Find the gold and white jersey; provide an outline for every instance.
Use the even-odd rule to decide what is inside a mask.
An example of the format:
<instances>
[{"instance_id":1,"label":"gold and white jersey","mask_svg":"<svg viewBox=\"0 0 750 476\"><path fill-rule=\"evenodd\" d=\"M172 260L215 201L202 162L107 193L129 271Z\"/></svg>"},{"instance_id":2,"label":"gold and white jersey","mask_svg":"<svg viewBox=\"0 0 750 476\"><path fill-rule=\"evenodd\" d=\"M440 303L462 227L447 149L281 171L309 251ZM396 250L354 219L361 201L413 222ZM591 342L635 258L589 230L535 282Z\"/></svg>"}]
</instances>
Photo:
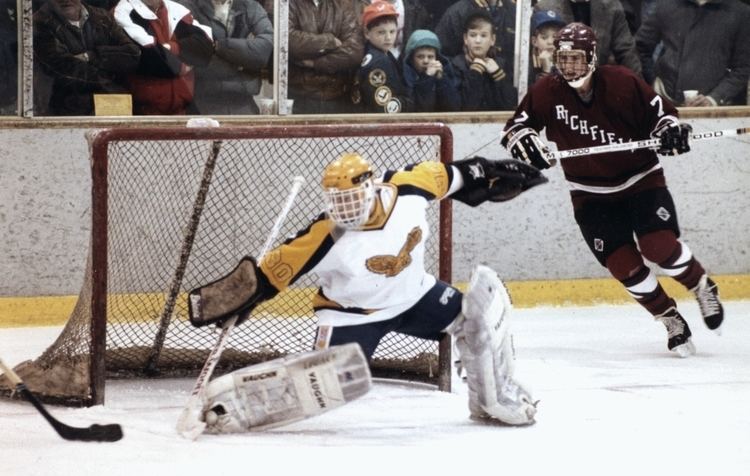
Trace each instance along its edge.
<instances>
[{"instance_id":1,"label":"gold and white jersey","mask_svg":"<svg viewBox=\"0 0 750 476\"><path fill-rule=\"evenodd\" d=\"M273 286L281 291L301 276L309 272L315 273L320 287L313 301L319 325L341 326L362 324L390 319L412 307L436 283L436 278L426 272L424 265L425 244L430 234L426 211L430 201L443 198L449 191L454 172L452 167L436 162L424 162L405 169L386 173L377 187L376 210L365 226L357 230L342 230L323 214L315 219L310 226L267 254L260 267Z\"/></svg>"}]
</instances>

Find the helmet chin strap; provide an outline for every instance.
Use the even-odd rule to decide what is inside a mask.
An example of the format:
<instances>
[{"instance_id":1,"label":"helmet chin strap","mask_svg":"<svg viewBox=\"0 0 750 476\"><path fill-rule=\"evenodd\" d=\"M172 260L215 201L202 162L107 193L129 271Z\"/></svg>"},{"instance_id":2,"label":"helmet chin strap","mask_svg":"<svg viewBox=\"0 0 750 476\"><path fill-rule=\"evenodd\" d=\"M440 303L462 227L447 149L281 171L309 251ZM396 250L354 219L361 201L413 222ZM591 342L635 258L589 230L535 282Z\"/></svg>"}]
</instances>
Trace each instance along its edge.
<instances>
[{"instance_id":1,"label":"helmet chin strap","mask_svg":"<svg viewBox=\"0 0 750 476\"><path fill-rule=\"evenodd\" d=\"M593 66L589 66L589 70L587 74L573 80L566 80L567 83L573 88L577 89L583 86L586 81L591 77L593 73L595 68Z\"/></svg>"}]
</instances>

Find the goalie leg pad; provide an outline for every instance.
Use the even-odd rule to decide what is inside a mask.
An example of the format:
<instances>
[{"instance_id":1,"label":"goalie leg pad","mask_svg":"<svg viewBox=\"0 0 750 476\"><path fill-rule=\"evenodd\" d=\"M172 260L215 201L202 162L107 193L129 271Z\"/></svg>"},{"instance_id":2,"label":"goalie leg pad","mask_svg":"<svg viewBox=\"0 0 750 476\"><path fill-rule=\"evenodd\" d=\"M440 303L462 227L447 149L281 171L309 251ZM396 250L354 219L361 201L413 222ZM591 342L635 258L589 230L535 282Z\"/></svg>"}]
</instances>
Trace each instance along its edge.
<instances>
[{"instance_id":1,"label":"goalie leg pad","mask_svg":"<svg viewBox=\"0 0 750 476\"><path fill-rule=\"evenodd\" d=\"M368 364L358 344L353 343L286 357L247 367L215 379L209 383L206 389L206 403L203 410L203 420L207 423L205 433L234 433L263 430L288 424L323 413L340 406L367 393L371 387L371 377Z\"/></svg>"},{"instance_id":2,"label":"goalie leg pad","mask_svg":"<svg viewBox=\"0 0 750 476\"><path fill-rule=\"evenodd\" d=\"M462 366L465 370L470 399L469 406L473 418L492 418L511 425L523 425L533 423L536 408L529 393L513 379L514 365L512 338L508 329L508 318L511 308L510 298L502 282L494 271L484 266L478 266L474 271L463 302L463 317L448 329L454 335Z\"/></svg>"}]
</instances>

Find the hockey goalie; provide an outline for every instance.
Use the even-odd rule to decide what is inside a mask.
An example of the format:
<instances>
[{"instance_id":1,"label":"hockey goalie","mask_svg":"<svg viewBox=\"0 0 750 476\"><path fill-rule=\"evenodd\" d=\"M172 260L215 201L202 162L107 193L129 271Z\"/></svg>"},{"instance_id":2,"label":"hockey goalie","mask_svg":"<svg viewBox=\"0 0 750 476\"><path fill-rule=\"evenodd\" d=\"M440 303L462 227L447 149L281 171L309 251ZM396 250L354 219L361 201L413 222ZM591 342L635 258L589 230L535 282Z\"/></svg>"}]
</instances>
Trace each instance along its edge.
<instances>
[{"instance_id":1,"label":"hockey goalie","mask_svg":"<svg viewBox=\"0 0 750 476\"><path fill-rule=\"evenodd\" d=\"M431 202L449 197L474 207L487 202L505 202L548 180L535 167L515 160L491 160L477 156L448 164L428 161L389 171L377 178L369 161L358 153L345 153L323 170L322 189L326 210L293 237L266 254L259 264L251 257L245 257L229 275L189 292L190 321L194 326L219 325L237 315L245 317L256 305L273 297L308 272L317 275L319 288L312 302L318 323L311 354L272 364L272 369L261 366L242 370L210 382L205 415L208 431L221 432L262 428L317 414L317 397L299 407L299 413L255 422L256 407L271 415L275 406L288 407L300 394L293 380L307 378L304 372L284 380L283 373L294 374L306 360L348 351L352 354L332 360L337 363L326 371L329 380L324 384L327 402L345 402L368 391L370 374L363 371L382 338L390 331L438 341L448 332L453 336L458 355L457 363L464 372L469 391L470 418L512 425L533 424L537 407L529 392L514 379L513 350L509 328L510 298L496 272L482 265L475 268L466 294L426 272L424 264L425 243L430 233L426 211ZM269 371L277 373L257 392L252 379L262 380ZM347 382L347 368L358 370ZM353 344L360 356L350 350Z\"/></svg>"}]
</instances>

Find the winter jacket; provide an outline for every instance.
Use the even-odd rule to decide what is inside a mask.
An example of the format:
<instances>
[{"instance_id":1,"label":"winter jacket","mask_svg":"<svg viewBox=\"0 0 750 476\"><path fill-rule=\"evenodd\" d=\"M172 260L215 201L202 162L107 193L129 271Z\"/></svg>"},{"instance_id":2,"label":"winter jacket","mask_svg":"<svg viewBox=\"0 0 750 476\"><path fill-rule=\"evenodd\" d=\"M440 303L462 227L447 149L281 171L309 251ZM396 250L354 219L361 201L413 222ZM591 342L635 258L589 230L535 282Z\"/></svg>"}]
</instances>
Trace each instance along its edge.
<instances>
[{"instance_id":1,"label":"winter jacket","mask_svg":"<svg viewBox=\"0 0 750 476\"><path fill-rule=\"evenodd\" d=\"M85 10L80 28L71 24L57 8L54 2L47 2L33 16L34 47L35 59L42 68L53 80L49 111L53 115L92 115L94 111L93 95L97 93L125 93L124 75L135 70L139 61L140 49L113 20L105 10L81 4Z\"/></svg>"},{"instance_id":2,"label":"winter jacket","mask_svg":"<svg viewBox=\"0 0 750 476\"><path fill-rule=\"evenodd\" d=\"M360 101L365 112L380 112L390 113L407 112L411 110L411 104L402 75L399 64L391 52L385 52L373 46L368 42L366 45L365 54L357 74L356 84L361 94L353 96Z\"/></svg>"},{"instance_id":3,"label":"winter jacket","mask_svg":"<svg viewBox=\"0 0 750 476\"><path fill-rule=\"evenodd\" d=\"M409 38L404 50L403 75L407 93L411 101L413 112L444 112L457 111L461 110L460 81L450 60L441 54L440 44L435 34L425 30L416 30ZM413 65L412 52L421 47L430 47L436 49L436 56L443 66L442 77L430 76L424 73L418 73Z\"/></svg>"},{"instance_id":4,"label":"winter jacket","mask_svg":"<svg viewBox=\"0 0 750 476\"><path fill-rule=\"evenodd\" d=\"M210 29L195 21L187 8L171 0L165 0L155 13L140 0L120 0L114 11L115 20L141 48L141 56L139 66L135 73L129 75L128 80L133 97L135 113L139 114L160 115L185 114L193 98L194 88L194 75L192 66L207 65L213 52L213 43Z\"/></svg>"},{"instance_id":5,"label":"winter jacket","mask_svg":"<svg viewBox=\"0 0 750 476\"><path fill-rule=\"evenodd\" d=\"M514 110L517 105L517 92L510 78L503 71L503 59L499 56L495 56L495 60L501 69L493 75L488 74L475 65L468 62L464 54L454 56L452 62L460 79L461 111L491 111Z\"/></svg>"},{"instance_id":6,"label":"winter jacket","mask_svg":"<svg viewBox=\"0 0 750 476\"><path fill-rule=\"evenodd\" d=\"M653 13L645 19L636 36L637 47L644 65L645 79L651 84L656 76L661 79L667 96L681 103L684 99L682 91L692 89L715 100L718 105L745 104L744 99L750 73L750 8L737 0L711 0L701 7L693 0L662 0L657 2ZM652 57L655 48L661 41L665 47L654 65Z\"/></svg>"},{"instance_id":7,"label":"winter jacket","mask_svg":"<svg viewBox=\"0 0 750 476\"><path fill-rule=\"evenodd\" d=\"M197 114L257 114L258 110L253 97L259 93L262 82L260 74L261 70L267 63L273 51L273 27L264 8L254 0L232 0L227 21L223 23L215 18L214 4L212 0L180 0L192 13L193 17L202 24L211 27L216 49L208 65L195 68L196 80L194 102Z\"/></svg>"},{"instance_id":8,"label":"winter jacket","mask_svg":"<svg viewBox=\"0 0 750 476\"><path fill-rule=\"evenodd\" d=\"M598 64L608 64L612 54L616 63L627 67L638 74L642 71L641 63L620 0L592 0L589 2L590 8L591 24L589 25L595 32L597 39L597 52ZM540 0L535 7L535 11L554 10L559 13L563 20L567 23L575 21L572 8L569 0Z\"/></svg>"},{"instance_id":9,"label":"winter jacket","mask_svg":"<svg viewBox=\"0 0 750 476\"><path fill-rule=\"evenodd\" d=\"M319 0L319 7L311 0L291 0L289 6L289 74L288 81L290 97L300 96L326 100L330 100L349 96L355 73L362 60L364 52L364 38L351 0ZM302 60L313 60L313 66L309 67L300 65ZM336 46L335 39L341 40L341 46Z\"/></svg>"}]
</instances>

